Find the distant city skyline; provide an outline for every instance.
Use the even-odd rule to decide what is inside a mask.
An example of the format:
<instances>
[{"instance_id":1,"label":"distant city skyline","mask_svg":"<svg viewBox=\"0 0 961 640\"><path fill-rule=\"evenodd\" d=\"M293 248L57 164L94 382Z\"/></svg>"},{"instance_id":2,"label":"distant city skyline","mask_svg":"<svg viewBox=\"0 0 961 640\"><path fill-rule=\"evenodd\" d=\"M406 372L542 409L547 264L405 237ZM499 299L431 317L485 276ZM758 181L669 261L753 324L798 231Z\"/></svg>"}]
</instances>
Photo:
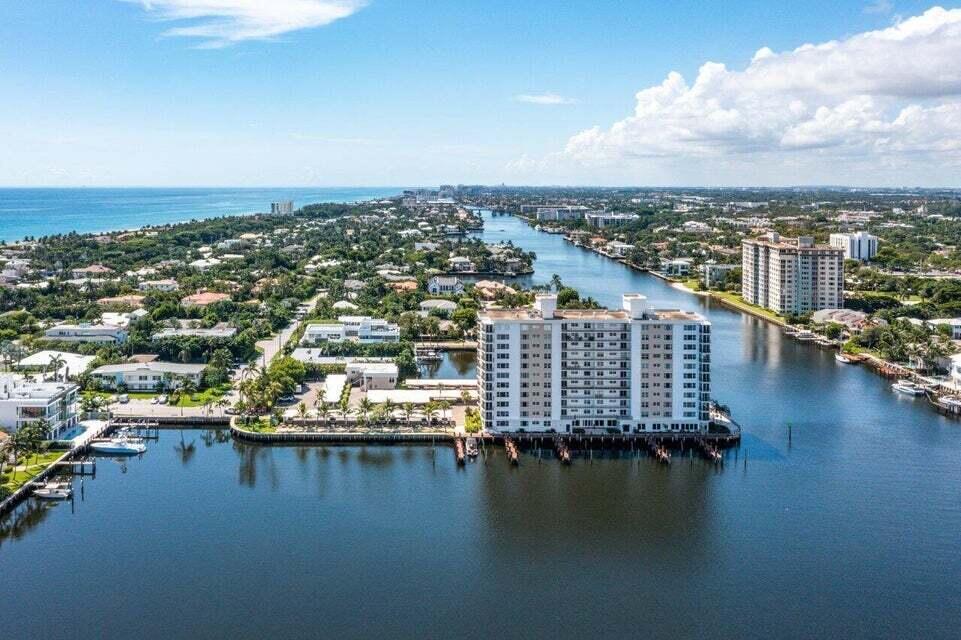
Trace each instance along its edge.
<instances>
[{"instance_id":1,"label":"distant city skyline","mask_svg":"<svg viewBox=\"0 0 961 640\"><path fill-rule=\"evenodd\" d=\"M84 4L41 1L0 5L0 49L8 98L0 103L0 186L295 186L483 184L544 185L775 186L808 185L961 187L961 8L912 1L814 2L739 0L716 7L696 3L520 2L497 0L439 5L417 0L149 0L93 0Z\"/></svg>"}]
</instances>

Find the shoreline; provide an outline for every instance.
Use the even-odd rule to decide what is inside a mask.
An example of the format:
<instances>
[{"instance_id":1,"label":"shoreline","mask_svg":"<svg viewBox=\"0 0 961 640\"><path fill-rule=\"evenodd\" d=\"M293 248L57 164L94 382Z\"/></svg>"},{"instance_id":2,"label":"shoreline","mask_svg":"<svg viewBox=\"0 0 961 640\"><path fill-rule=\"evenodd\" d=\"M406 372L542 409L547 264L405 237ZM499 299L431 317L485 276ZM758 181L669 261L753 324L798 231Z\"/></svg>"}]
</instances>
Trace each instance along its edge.
<instances>
[{"instance_id":1,"label":"shoreline","mask_svg":"<svg viewBox=\"0 0 961 640\"><path fill-rule=\"evenodd\" d=\"M683 283L672 279L658 272L635 266L624 259L576 242L563 233L563 239L573 245L619 263L629 269L655 277L668 284L673 288L695 296L709 299L730 310L742 313L759 319L786 330L791 326L787 321L772 317L744 302L737 302L711 291L695 291ZM925 377L898 364L884 360L872 354L865 354L859 364L864 364L874 373L885 380L891 378L890 371L897 371L914 381L924 382ZM961 413L940 411L935 399L928 396L928 404L939 413L955 418L961 418ZM516 216L526 221L530 225L531 220L523 216ZM547 233L541 229L540 233ZM816 342L811 342L817 346Z\"/></svg>"},{"instance_id":2,"label":"shoreline","mask_svg":"<svg viewBox=\"0 0 961 640\"><path fill-rule=\"evenodd\" d=\"M337 204L352 205L399 197L405 187L370 187L371 190L392 190L391 195L360 194L356 197L330 197L338 192L369 189L362 187L197 187L0 187L0 224L10 217L10 233L4 232L4 226L0 225L0 240L11 245L47 237L62 236L74 233L82 237L90 237L141 232L218 219L269 215L269 198L273 197L290 199L298 196L305 197L303 206L314 204ZM65 208L64 203L55 199L41 199L21 201L25 194L54 194L58 193L96 194L100 193L129 194L146 194L148 201L141 204L128 202L124 211L116 211L98 202L81 216L73 214L75 207ZM44 220L35 212L43 210L50 218L64 218L69 228L35 231L27 225L43 226ZM210 202L183 203L157 202L156 199L183 197L184 193L195 198L207 198ZM118 225L95 229L83 229L88 220L96 220L108 225L116 219ZM163 218L167 215L175 216L174 220L158 222L138 221L138 217ZM262 193L267 198L264 204L254 204L251 196ZM191 208L181 214L176 210L187 205ZM227 198L235 202L215 202ZM323 196L324 191L332 192L330 196ZM3 199L5 194L9 195L10 201ZM126 224L122 220L131 219Z\"/></svg>"}]
</instances>

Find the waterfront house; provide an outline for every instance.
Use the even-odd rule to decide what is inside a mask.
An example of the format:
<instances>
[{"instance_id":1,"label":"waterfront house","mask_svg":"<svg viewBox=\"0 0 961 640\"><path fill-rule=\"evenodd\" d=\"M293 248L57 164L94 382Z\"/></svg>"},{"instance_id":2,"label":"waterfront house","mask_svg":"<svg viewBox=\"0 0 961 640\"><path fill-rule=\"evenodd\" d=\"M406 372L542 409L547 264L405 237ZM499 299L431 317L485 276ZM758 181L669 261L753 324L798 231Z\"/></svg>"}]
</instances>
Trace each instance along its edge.
<instances>
[{"instance_id":1,"label":"waterfront house","mask_svg":"<svg viewBox=\"0 0 961 640\"><path fill-rule=\"evenodd\" d=\"M629 251L633 248L632 244L614 240L616 241L607 242L606 249L609 254L616 257L626 257Z\"/></svg>"},{"instance_id":2,"label":"waterfront house","mask_svg":"<svg viewBox=\"0 0 961 640\"><path fill-rule=\"evenodd\" d=\"M399 377L399 371L397 365L393 363L357 361L346 364L345 371L349 384L358 386L364 391L394 389Z\"/></svg>"},{"instance_id":3,"label":"waterfront house","mask_svg":"<svg viewBox=\"0 0 961 640\"><path fill-rule=\"evenodd\" d=\"M482 280L474 284L475 290L480 297L486 300L492 300L497 297L500 293L504 293L511 294L516 293L516 290L509 286L496 281Z\"/></svg>"},{"instance_id":4,"label":"waterfront house","mask_svg":"<svg viewBox=\"0 0 961 640\"><path fill-rule=\"evenodd\" d=\"M684 258L679 258L675 259L667 260L661 262L661 270L667 277L685 277L689 275L691 271L691 260Z\"/></svg>"},{"instance_id":5,"label":"waterfront house","mask_svg":"<svg viewBox=\"0 0 961 640\"><path fill-rule=\"evenodd\" d=\"M453 256L448 259L448 263L452 271L459 272L471 272L475 270L475 266L469 258L461 256Z\"/></svg>"},{"instance_id":6,"label":"waterfront house","mask_svg":"<svg viewBox=\"0 0 961 640\"><path fill-rule=\"evenodd\" d=\"M46 339L67 342L90 343L123 344L127 339L128 335L126 330L117 326L105 324L60 324L45 330L44 335Z\"/></svg>"},{"instance_id":7,"label":"waterfront house","mask_svg":"<svg viewBox=\"0 0 961 640\"><path fill-rule=\"evenodd\" d=\"M702 276L702 281L706 289L710 289L724 282L728 273L740 267L740 264L724 264L708 263L701 266Z\"/></svg>"},{"instance_id":8,"label":"waterfront house","mask_svg":"<svg viewBox=\"0 0 961 640\"><path fill-rule=\"evenodd\" d=\"M30 382L19 376L5 374L0 377L0 426L10 431L15 431L24 426L44 419L49 426L48 437L54 438L77 423L76 401L79 388L77 384L62 382Z\"/></svg>"},{"instance_id":9,"label":"waterfront house","mask_svg":"<svg viewBox=\"0 0 961 640\"><path fill-rule=\"evenodd\" d=\"M202 375L207 365L199 364L186 364L155 361L149 362L136 362L102 366L91 372L91 378L99 382L106 389L116 389L123 386L132 391L156 391L162 383L169 389L175 389L180 385L182 380L190 380L197 387L201 386Z\"/></svg>"},{"instance_id":10,"label":"waterfront house","mask_svg":"<svg viewBox=\"0 0 961 640\"><path fill-rule=\"evenodd\" d=\"M462 282L459 278L452 276L437 276L430 277L427 284L427 289L430 294L435 295L458 295L462 294L464 290L464 286Z\"/></svg>"}]
</instances>

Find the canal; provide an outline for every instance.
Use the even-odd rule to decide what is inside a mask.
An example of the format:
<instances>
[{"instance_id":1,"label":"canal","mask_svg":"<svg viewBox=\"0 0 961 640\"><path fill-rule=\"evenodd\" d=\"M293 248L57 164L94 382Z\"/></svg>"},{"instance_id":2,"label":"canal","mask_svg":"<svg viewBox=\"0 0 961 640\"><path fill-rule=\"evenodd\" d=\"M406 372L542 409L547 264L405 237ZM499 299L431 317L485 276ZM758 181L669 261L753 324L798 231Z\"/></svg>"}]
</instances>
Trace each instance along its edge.
<instances>
[{"instance_id":1,"label":"canal","mask_svg":"<svg viewBox=\"0 0 961 640\"><path fill-rule=\"evenodd\" d=\"M745 429L744 441L721 468L677 456L671 466L599 456L564 467L528 454L517 469L507 466L501 451L458 470L450 450L425 447L251 447L214 431L164 431L143 457L122 465L103 461L74 504L28 505L0 524L0 566L6 579L0 594L0 618L11 633L59 637L498 637L811 638L958 637L961 613L961 424L939 416L918 401L894 395L885 381L863 368L838 364L829 352L793 341L765 322L715 305L507 217L487 218L486 241L510 240L537 253L536 272L525 280L544 284L554 275L604 304L616 305L625 290L646 293L658 306L698 309L713 321L713 395L730 407ZM437 377L472 377L470 358L443 362Z\"/></svg>"}]
</instances>

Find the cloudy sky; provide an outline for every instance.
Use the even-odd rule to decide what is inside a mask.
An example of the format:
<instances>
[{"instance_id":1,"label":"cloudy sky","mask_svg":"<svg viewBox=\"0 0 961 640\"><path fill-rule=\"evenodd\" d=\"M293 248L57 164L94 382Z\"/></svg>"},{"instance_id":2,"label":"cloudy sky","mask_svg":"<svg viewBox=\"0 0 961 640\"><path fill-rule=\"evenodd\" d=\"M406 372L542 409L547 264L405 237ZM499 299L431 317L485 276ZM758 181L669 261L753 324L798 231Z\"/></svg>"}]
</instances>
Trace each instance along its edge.
<instances>
[{"instance_id":1,"label":"cloudy sky","mask_svg":"<svg viewBox=\"0 0 961 640\"><path fill-rule=\"evenodd\" d=\"M532 184L675 185L785 185L808 184L961 186L961 7L895 0L852 2L757 0L645 2L590 0L499 0L450 2L397 0L33 0L0 3L0 141L0 185L13 186L253 186L430 185L445 182Z\"/></svg>"}]
</instances>

